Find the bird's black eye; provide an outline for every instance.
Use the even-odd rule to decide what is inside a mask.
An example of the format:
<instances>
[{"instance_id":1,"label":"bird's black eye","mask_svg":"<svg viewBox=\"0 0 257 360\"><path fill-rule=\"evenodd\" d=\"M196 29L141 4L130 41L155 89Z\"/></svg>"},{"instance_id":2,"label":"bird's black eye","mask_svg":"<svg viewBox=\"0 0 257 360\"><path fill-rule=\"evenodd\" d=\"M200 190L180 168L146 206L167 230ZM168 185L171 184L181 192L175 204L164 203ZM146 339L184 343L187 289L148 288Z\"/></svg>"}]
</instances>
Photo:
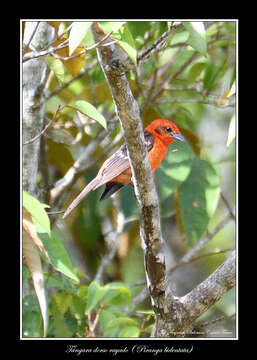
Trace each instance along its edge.
<instances>
[{"instance_id":1,"label":"bird's black eye","mask_svg":"<svg viewBox=\"0 0 257 360\"><path fill-rule=\"evenodd\" d=\"M172 133L173 132L171 128L169 127L165 127L165 130L170 133Z\"/></svg>"}]
</instances>

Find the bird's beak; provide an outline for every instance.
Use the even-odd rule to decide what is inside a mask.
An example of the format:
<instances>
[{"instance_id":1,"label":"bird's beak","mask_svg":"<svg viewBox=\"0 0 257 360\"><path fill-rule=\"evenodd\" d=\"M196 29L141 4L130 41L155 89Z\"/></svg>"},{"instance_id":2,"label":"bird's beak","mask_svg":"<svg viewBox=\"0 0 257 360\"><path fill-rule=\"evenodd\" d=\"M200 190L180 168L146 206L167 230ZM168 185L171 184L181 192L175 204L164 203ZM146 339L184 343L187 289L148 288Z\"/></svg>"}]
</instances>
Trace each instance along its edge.
<instances>
[{"instance_id":1,"label":"bird's beak","mask_svg":"<svg viewBox=\"0 0 257 360\"><path fill-rule=\"evenodd\" d=\"M184 142L186 142L186 140L182 134L181 133L175 134L173 132L172 137L175 138L177 140Z\"/></svg>"}]
</instances>

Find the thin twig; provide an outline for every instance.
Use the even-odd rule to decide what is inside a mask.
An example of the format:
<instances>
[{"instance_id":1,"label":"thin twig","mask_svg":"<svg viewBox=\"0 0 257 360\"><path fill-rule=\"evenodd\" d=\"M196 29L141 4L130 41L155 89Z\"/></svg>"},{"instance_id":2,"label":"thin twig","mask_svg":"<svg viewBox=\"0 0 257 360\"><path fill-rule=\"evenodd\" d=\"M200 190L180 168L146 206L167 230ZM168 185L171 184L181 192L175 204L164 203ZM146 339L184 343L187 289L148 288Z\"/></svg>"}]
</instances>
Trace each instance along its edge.
<instances>
[{"instance_id":1,"label":"thin twig","mask_svg":"<svg viewBox=\"0 0 257 360\"><path fill-rule=\"evenodd\" d=\"M88 314L88 319L89 333L87 333L86 332L85 337L96 337L95 330L99 320L99 317L103 309L103 301L101 301L99 307L98 311L97 312L93 321L92 320L91 315L92 317L92 313L90 311Z\"/></svg>"},{"instance_id":2,"label":"thin twig","mask_svg":"<svg viewBox=\"0 0 257 360\"><path fill-rule=\"evenodd\" d=\"M162 81L160 85L159 83L159 88L154 95L151 100L151 102L155 102L157 98L161 95L163 91L163 87L168 83L170 83L171 84L184 69L198 56L199 56L199 52L195 51L190 58L186 61L178 68L176 72L172 74Z\"/></svg>"},{"instance_id":3,"label":"thin twig","mask_svg":"<svg viewBox=\"0 0 257 360\"><path fill-rule=\"evenodd\" d=\"M198 241L193 248L184 255L179 261L176 265L177 266L178 266L182 263L188 263L200 249L202 249L207 242L209 241L222 229L232 220L231 214L229 213L222 221L203 238Z\"/></svg>"},{"instance_id":4,"label":"thin twig","mask_svg":"<svg viewBox=\"0 0 257 360\"><path fill-rule=\"evenodd\" d=\"M60 110L61 106L60 104L59 106L53 117L49 122L44 128L41 132L31 139L23 143L22 145L27 145L33 143L35 141L44 134L47 130L52 124L55 120L57 114Z\"/></svg>"},{"instance_id":5,"label":"thin twig","mask_svg":"<svg viewBox=\"0 0 257 360\"><path fill-rule=\"evenodd\" d=\"M156 101L157 104L161 104L159 103L166 104L186 103L192 103L203 104L212 105L218 107L224 108L227 107L232 107L232 109L235 105L235 100L232 98L224 104L220 103L218 98L212 100L210 97L202 99L198 98L177 98L169 99L161 98L157 100Z\"/></svg>"},{"instance_id":6,"label":"thin twig","mask_svg":"<svg viewBox=\"0 0 257 360\"><path fill-rule=\"evenodd\" d=\"M231 216L235 221L236 219L236 217L229 203L223 193L222 191L221 193L221 198L226 206Z\"/></svg>"},{"instance_id":7,"label":"thin twig","mask_svg":"<svg viewBox=\"0 0 257 360\"><path fill-rule=\"evenodd\" d=\"M138 66L142 66L145 62L157 52L158 52L164 48L171 34L173 33L174 29L182 25L183 24L179 23L178 24L170 26L170 28L165 32L156 40L154 42L151 46L140 53L137 58L137 64Z\"/></svg>"},{"instance_id":8,"label":"thin twig","mask_svg":"<svg viewBox=\"0 0 257 360\"><path fill-rule=\"evenodd\" d=\"M59 50L68 47L68 44L66 44L67 40L64 40L64 42L55 47L52 46L53 42L50 43L47 48L40 51L34 51L30 53L24 55L23 60L21 61L25 62L29 60L44 56L50 55L60 60L66 61L80 56L86 53L86 51L92 50L97 48L99 46L110 36L112 32L110 32L104 36L101 40L96 43L92 45L87 47L81 46L78 47L84 49L80 52L76 54L69 56L61 56L55 53ZM108 44L105 44L105 46L109 45L114 42L112 42ZM67 33L67 28L66 31Z\"/></svg>"},{"instance_id":9,"label":"thin twig","mask_svg":"<svg viewBox=\"0 0 257 360\"><path fill-rule=\"evenodd\" d=\"M69 25L62 33L57 36L57 38L52 41L48 44L46 45L44 49L47 49L48 48L58 40L60 40L66 33L70 31L73 24L73 23Z\"/></svg>"},{"instance_id":10,"label":"thin twig","mask_svg":"<svg viewBox=\"0 0 257 360\"><path fill-rule=\"evenodd\" d=\"M105 241L109 247L107 254L103 258L99 267L96 275L94 280L99 282L102 277L105 268L111 261L115 255L119 242L120 236L123 230L125 224L124 220L125 218L116 195L115 194L112 198L113 204L117 212L117 225L115 229L110 218L103 217L103 226Z\"/></svg>"},{"instance_id":11,"label":"thin twig","mask_svg":"<svg viewBox=\"0 0 257 360\"><path fill-rule=\"evenodd\" d=\"M28 42L23 50L22 54L24 57L24 55L29 47L31 42L33 39L40 23L40 21L38 21L34 29Z\"/></svg>"},{"instance_id":12,"label":"thin twig","mask_svg":"<svg viewBox=\"0 0 257 360\"><path fill-rule=\"evenodd\" d=\"M59 197L68 189L72 187L72 186L79 176L89 169L89 167L92 167L92 162L89 163L89 160L99 144L110 134L116 125L117 119L111 123L110 122L107 130L104 129L99 131L95 138L91 141L85 150L74 163L72 167L68 170L64 177L58 180L54 185L51 191L51 203L58 206L61 204L57 204L57 198L59 203L63 203L63 199Z\"/></svg>"},{"instance_id":13,"label":"thin twig","mask_svg":"<svg viewBox=\"0 0 257 360\"><path fill-rule=\"evenodd\" d=\"M235 315L236 314L232 314L232 315L228 317L224 316L219 317L214 319L203 322L199 324L197 324L197 327L200 328L215 324L219 322L221 322L227 320L231 320Z\"/></svg>"},{"instance_id":14,"label":"thin twig","mask_svg":"<svg viewBox=\"0 0 257 360\"><path fill-rule=\"evenodd\" d=\"M188 264L198 260L202 258L214 255L222 254L227 252L232 251L235 249L233 248L228 248L226 249L219 249L215 250L205 253L202 254L194 257L187 261L180 261L174 266L169 269L169 272L173 272L179 268L180 267Z\"/></svg>"}]
</instances>

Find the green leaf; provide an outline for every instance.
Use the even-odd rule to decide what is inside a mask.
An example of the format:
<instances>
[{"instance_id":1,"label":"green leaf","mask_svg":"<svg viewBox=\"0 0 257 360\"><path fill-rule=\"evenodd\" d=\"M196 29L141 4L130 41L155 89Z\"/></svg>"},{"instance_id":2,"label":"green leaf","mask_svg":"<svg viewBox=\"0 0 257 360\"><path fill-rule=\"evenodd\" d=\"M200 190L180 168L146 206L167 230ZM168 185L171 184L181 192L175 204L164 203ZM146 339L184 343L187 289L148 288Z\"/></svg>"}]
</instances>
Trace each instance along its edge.
<instances>
[{"instance_id":1,"label":"green leaf","mask_svg":"<svg viewBox=\"0 0 257 360\"><path fill-rule=\"evenodd\" d=\"M104 22L100 22L100 24L104 29L107 33L112 32L110 31L116 32L122 27L125 22L120 22L116 21L112 22L106 21L102 21Z\"/></svg>"},{"instance_id":2,"label":"green leaf","mask_svg":"<svg viewBox=\"0 0 257 360\"><path fill-rule=\"evenodd\" d=\"M80 22L73 22L69 37L69 56L71 56L75 50L80 44L86 35L91 26L92 22L78 21Z\"/></svg>"},{"instance_id":3,"label":"green leaf","mask_svg":"<svg viewBox=\"0 0 257 360\"><path fill-rule=\"evenodd\" d=\"M181 51L180 51L178 55L174 58L173 67L172 69L174 73L184 65L186 61L188 61L192 56L195 52L193 49L186 49Z\"/></svg>"},{"instance_id":4,"label":"green leaf","mask_svg":"<svg viewBox=\"0 0 257 360\"><path fill-rule=\"evenodd\" d=\"M39 202L38 200L27 192L23 190L23 205L28 211L31 215L32 216L32 220L37 229L40 228L44 229L44 232L50 233L50 222L47 214L45 210L46 207L50 208L50 206Z\"/></svg>"},{"instance_id":5,"label":"green leaf","mask_svg":"<svg viewBox=\"0 0 257 360\"><path fill-rule=\"evenodd\" d=\"M116 337L118 330L115 328L108 330L108 325L112 320L116 319L116 315L111 311L107 310L102 310L102 311L99 317L99 322L101 326L103 333L104 337Z\"/></svg>"},{"instance_id":6,"label":"green leaf","mask_svg":"<svg viewBox=\"0 0 257 360\"><path fill-rule=\"evenodd\" d=\"M232 117L230 121L229 129L228 132L228 136L226 145L228 148L234 139L236 135L235 132L235 126L236 128L235 121L235 109L232 116Z\"/></svg>"},{"instance_id":7,"label":"green leaf","mask_svg":"<svg viewBox=\"0 0 257 360\"><path fill-rule=\"evenodd\" d=\"M135 43L132 35L127 24L120 29L121 39L119 42L120 46L125 50L131 59L136 65L137 61L137 53Z\"/></svg>"},{"instance_id":8,"label":"green leaf","mask_svg":"<svg viewBox=\"0 0 257 360\"><path fill-rule=\"evenodd\" d=\"M152 310L137 310L136 312L138 313L145 314L153 316L155 316L155 312Z\"/></svg>"},{"instance_id":9,"label":"green leaf","mask_svg":"<svg viewBox=\"0 0 257 360\"><path fill-rule=\"evenodd\" d=\"M107 330L114 329L112 328L117 328L122 325L131 325L138 326L138 325L137 321L134 320L129 317L123 316L125 317L118 317L110 321L107 327Z\"/></svg>"},{"instance_id":10,"label":"green leaf","mask_svg":"<svg viewBox=\"0 0 257 360\"><path fill-rule=\"evenodd\" d=\"M42 318L39 306L38 301L35 295L29 294L24 297L22 303L22 333L24 337L42 337Z\"/></svg>"},{"instance_id":11,"label":"green leaf","mask_svg":"<svg viewBox=\"0 0 257 360\"><path fill-rule=\"evenodd\" d=\"M136 326L129 326L125 327L121 332L120 331L119 338L124 337L128 338L131 337L139 337L140 332L138 327Z\"/></svg>"},{"instance_id":12,"label":"green leaf","mask_svg":"<svg viewBox=\"0 0 257 360\"><path fill-rule=\"evenodd\" d=\"M95 120L102 126L106 129L107 128L107 124L105 119L104 117L93 105L86 101L82 100L78 100L73 102L69 105L66 106L78 111L87 116Z\"/></svg>"},{"instance_id":13,"label":"green leaf","mask_svg":"<svg viewBox=\"0 0 257 360\"><path fill-rule=\"evenodd\" d=\"M178 202L179 212L181 215L181 220L184 231L190 244L196 243L203 234L206 229L210 219L216 209L220 192L220 179L215 169L207 162L195 157L190 174L186 181L180 186L178 196Z\"/></svg>"},{"instance_id":14,"label":"green leaf","mask_svg":"<svg viewBox=\"0 0 257 360\"><path fill-rule=\"evenodd\" d=\"M188 79L191 83L195 82L195 81L201 74L206 66L206 62L198 62L192 66L189 72Z\"/></svg>"},{"instance_id":15,"label":"green leaf","mask_svg":"<svg viewBox=\"0 0 257 360\"><path fill-rule=\"evenodd\" d=\"M190 35L187 41L187 43L200 53L205 56L207 56L207 50L206 37L205 28L203 22L199 22L195 21L196 22L183 22L183 23L185 27L188 31Z\"/></svg>"},{"instance_id":16,"label":"green leaf","mask_svg":"<svg viewBox=\"0 0 257 360\"><path fill-rule=\"evenodd\" d=\"M70 306L70 310L71 314L74 318L78 320L82 320L85 319L85 314L86 304L84 300L77 296L73 295L73 300Z\"/></svg>"},{"instance_id":17,"label":"green leaf","mask_svg":"<svg viewBox=\"0 0 257 360\"><path fill-rule=\"evenodd\" d=\"M157 173L159 181L159 193L161 201L165 199L173 193L174 189L181 185L185 181L189 174L191 170L192 163L195 155L192 150L188 144L177 141L170 145L167 155L160 166L156 173Z\"/></svg>"},{"instance_id":18,"label":"green leaf","mask_svg":"<svg viewBox=\"0 0 257 360\"><path fill-rule=\"evenodd\" d=\"M51 304L51 308L53 317L53 322L56 330L57 336L62 338L71 337L72 333L67 327L65 321L64 315L63 314L58 307L54 298Z\"/></svg>"},{"instance_id":19,"label":"green leaf","mask_svg":"<svg viewBox=\"0 0 257 360\"><path fill-rule=\"evenodd\" d=\"M73 295L65 292L56 292L55 296L55 300L58 310L64 315L70 306L73 300Z\"/></svg>"},{"instance_id":20,"label":"green leaf","mask_svg":"<svg viewBox=\"0 0 257 360\"><path fill-rule=\"evenodd\" d=\"M40 307L43 320L44 328L44 338L47 334L48 322L49 319L48 314L48 304L45 290L44 285L44 280L42 268L40 254L39 256L38 248L32 239L29 235L25 229L23 235L22 254L25 260L30 271L33 282L34 287L38 300Z\"/></svg>"},{"instance_id":21,"label":"green leaf","mask_svg":"<svg viewBox=\"0 0 257 360\"><path fill-rule=\"evenodd\" d=\"M86 310L86 314L87 314L97 306L99 302L103 297L107 291L107 288L105 287L100 286L100 285L98 282L94 281L89 285L88 290L88 300Z\"/></svg>"},{"instance_id":22,"label":"green leaf","mask_svg":"<svg viewBox=\"0 0 257 360\"><path fill-rule=\"evenodd\" d=\"M131 293L130 289L126 287L123 283L115 282L114 283L110 283L106 285L105 284L106 293L104 297L104 304L110 306L119 306L124 307L125 305L129 305L131 302Z\"/></svg>"},{"instance_id":23,"label":"green leaf","mask_svg":"<svg viewBox=\"0 0 257 360\"><path fill-rule=\"evenodd\" d=\"M79 279L74 269L68 254L61 242L53 232L49 234L45 232L38 232L38 234L43 243L46 250L50 258L52 264L56 270L62 273L78 283Z\"/></svg>"},{"instance_id":24,"label":"green leaf","mask_svg":"<svg viewBox=\"0 0 257 360\"><path fill-rule=\"evenodd\" d=\"M216 77L217 71L218 73L219 68L214 62L210 62L207 66L205 70L203 82L203 88L209 90L210 90Z\"/></svg>"},{"instance_id":25,"label":"green leaf","mask_svg":"<svg viewBox=\"0 0 257 360\"><path fill-rule=\"evenodd\" d=\"M60 59L56 59L51 56L45 56L44 58L47 63L49 66L51 70L53 70L54 73L57 78L60 82L64 82L65 68L61 60Z\"/></svg>"},{"instance_id":26,"label":"green leaf","mask_svg":"<svg viewBox=\"0 0 257 360\"><path fill-rule=\"evenodd\" d=\"M146 32L149 28L150 27L150 23L147 21L130 21L126 23L134 39L139 36L141 36L143 37Z\"/></svg>"}]
</instances>

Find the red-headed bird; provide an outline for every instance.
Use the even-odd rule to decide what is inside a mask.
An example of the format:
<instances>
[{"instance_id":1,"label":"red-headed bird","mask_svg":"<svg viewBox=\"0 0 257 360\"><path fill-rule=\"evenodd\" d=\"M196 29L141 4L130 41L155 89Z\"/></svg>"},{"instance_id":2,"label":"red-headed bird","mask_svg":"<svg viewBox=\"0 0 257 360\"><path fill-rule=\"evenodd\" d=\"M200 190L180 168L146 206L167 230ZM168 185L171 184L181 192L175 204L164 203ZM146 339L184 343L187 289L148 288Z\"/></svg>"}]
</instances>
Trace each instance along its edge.
<instances>
[{"instance_id":1,"label":"red-headed bird","mask_svg":"<svg viewBox=\"0 0 257 360\"><path fill-rule=\"evenodd\" d=\"M63 218L64 218L77 206L88 193L105 184L107 185L99 201L106 199L124 186L129 185L133 185L132 178L132 173L129 161L126 143L124 144L112 155L104 162L95 178L90 182L72 202L64 213ZM177 140L185 142L185 140L177 126L172 121L165 119L157 119L147 126L144 132L145 141L147 149L152 172L156 170L166 156L169 144Z\"/></svg>"}]
</instances>

